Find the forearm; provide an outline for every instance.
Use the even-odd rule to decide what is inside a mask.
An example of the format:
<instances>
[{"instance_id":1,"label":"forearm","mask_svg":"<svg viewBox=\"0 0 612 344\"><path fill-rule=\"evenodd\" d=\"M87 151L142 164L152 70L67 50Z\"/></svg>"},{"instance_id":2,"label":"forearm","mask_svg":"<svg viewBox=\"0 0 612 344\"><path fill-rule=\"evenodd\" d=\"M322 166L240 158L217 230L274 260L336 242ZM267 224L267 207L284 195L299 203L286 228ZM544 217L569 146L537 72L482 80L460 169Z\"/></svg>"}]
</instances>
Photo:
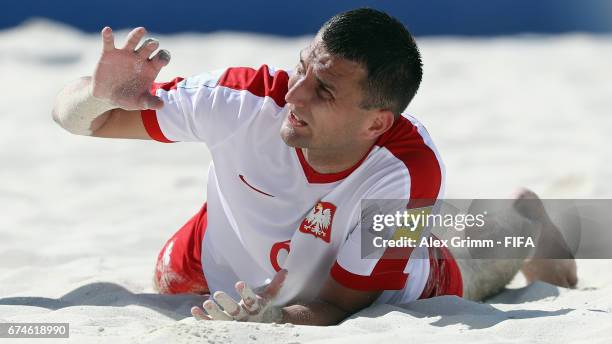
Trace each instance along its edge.
<instances>
[{"instance_id":1,"label":"forearm","mask_svg":"<svg viewBox=\"0 0 612 344\"><path fill-rule=\"evenodd\" d=\"M109 103L92 96L90 90L91 77L83 77L69 84L58 94L52 113L54 121L71 133L81 135L89 135L104 124L110 114L110 110L116 107Z\"/></svg>"},{"instance_id":2,"label":"forearm","mask_svg":"<svg viewBox=\"0 0 612 344\"><path fill-rule=\"evenodd\" d=\"M281 309L282 317L281 323L290 323L304 325L329 326L337 324L351 314L329 303L319 300L314 300L309 302L287 306L286 306Z\"/></svg>"}]
</instances>

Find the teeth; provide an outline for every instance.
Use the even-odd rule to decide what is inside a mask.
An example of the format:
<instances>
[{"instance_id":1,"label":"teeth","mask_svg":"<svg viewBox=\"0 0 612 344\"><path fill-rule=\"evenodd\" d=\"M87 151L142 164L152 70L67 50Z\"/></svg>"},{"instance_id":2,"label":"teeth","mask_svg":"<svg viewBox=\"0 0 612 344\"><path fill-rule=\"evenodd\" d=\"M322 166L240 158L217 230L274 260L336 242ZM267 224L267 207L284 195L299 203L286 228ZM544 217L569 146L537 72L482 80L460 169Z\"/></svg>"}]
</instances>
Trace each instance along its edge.
<instances>
[{"instance_id":1,"label":"teeth","mask_svg":"<svg viewBox=\"0 0 612 344\"><path fill-rule=\"evenodd\" d=\"M307 125L307 123L305 121L301 120L301 118L295 114L296 113L292 111L290 112L291 116L293 116L296 122L301 123L299 124Z\"/></svg>"}]
</instances>

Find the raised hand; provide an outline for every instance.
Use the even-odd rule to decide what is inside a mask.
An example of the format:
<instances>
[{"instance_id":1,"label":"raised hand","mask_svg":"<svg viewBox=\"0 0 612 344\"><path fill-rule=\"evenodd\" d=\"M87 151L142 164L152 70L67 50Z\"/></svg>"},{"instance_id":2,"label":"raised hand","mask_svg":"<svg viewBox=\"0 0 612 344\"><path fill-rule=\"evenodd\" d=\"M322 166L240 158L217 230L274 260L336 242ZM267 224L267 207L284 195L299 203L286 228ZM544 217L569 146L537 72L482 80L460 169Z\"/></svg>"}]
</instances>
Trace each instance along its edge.
<instances>
[{"instance_id":1,"label":"raised hand","mask_svg":"<svg viewBox=\"0 0 612 344\"><path fill-rule=\"evenodd\" d=\"M161 50L151 57L152 53L159 47L159 41L152 39L147 39L137 48L138 44L146 33L145 28L139 27L131 31L124 46L119 49L115 47L113 33L111 27L105 27L101 33L103 41L103 50L94 72L91 84L91 93L94 97L112 104L120 108L127 110L160 109L163 105L162 99L150 94L150 87L162 68L170 62L170 53L166 50Z\"/></svg>"},{"instance_id":2,"label":"raised hand","mask_svg":"<svg viewBox=\"0 0 612 344\"><path fill-rule=\"evenodd\" d=\"M197 319L202 320L233 320L251 322L260 322L264 323L279 322L282 320L282 313L280 307L273 306L272 301L277 295L287 275L287 271L283 269L278 272L273 279L263 290L259 295L255 293L248 287L244 281L237 282L235 286L236 290L241 297L241 301L237 302L224 292L220 291L215 292L213 296L214 301L209 299L203 303L203 309L194 306L191 310L192 315Z\"/></svg>"}]
</instances>

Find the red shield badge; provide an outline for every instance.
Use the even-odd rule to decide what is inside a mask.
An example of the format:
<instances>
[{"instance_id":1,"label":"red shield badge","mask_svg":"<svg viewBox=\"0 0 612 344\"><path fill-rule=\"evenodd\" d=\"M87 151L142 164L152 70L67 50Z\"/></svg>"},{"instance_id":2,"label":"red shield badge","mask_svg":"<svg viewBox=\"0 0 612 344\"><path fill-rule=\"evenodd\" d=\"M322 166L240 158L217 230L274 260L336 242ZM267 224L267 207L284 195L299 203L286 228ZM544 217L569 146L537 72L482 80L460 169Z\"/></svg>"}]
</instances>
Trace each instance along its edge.
<instances>
[{"instance_id":1,"label":"red shield badge","mask_svg":"<svg viewBox=\"0 0 612 344\"><path fill-rule=\"evenodd\" d=\"M311 234L318 238L319 238L328 243L330 242L333 219L335 213L336 207L334 204L327 202L318 202L313 208L302 222L299 228L300 232Z\"/></svg>"}]
</instances>

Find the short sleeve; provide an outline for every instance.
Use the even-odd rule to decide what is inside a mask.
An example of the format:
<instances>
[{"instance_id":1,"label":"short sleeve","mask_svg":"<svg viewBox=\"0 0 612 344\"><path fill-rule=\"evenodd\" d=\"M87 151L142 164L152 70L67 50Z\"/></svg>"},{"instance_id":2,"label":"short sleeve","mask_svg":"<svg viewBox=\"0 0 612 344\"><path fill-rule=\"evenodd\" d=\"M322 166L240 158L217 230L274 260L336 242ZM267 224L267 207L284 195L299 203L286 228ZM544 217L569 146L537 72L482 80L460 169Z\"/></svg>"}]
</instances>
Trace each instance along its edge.
<instances>
[{"instance_id":1,"label":"short sleeve","mask_svg":"<svg viewBox=\"0 0 612 344\"><path fill-rule=\"evenodd\" d=\"M164 107L158 110L141 110L142 120L147 132L152 139L162 142L204 142L211 147L231 136L242 125L257 115L266 104L272 103L280 108L285 105L284 96L287 91L288 76L285 71L272 69L265 65L258 69L239 67L205 73L186 78L177 78L167 83L155 83L152 88L152 93L163 99Z\"/></svg>"}]
</instances>

